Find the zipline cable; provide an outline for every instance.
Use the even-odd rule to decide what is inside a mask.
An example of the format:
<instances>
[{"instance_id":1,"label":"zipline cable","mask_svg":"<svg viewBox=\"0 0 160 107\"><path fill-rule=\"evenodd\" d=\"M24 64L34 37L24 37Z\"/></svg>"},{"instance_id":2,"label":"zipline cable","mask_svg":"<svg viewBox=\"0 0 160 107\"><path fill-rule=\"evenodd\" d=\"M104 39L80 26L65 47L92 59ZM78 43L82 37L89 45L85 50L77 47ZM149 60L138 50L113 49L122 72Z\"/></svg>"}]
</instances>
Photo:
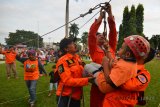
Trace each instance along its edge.
<instances>
[{"instance_id":1,"label":"zipline cable","mask_svg":"<svg viewBox=\"0 0 160 107\"><path fill-rule=\"evenodd\" d=\"M97 13L92 16L89 20L82 25L79 29L83 28L86 24L92 20L100 11L97 12Z\"/></svg>"},{"instance_id":2,"label":"zipline cable","mask_svg":"<svg viewBox=\"0 0 160 107\"><path fill-rule=\"evenodd\" d=\"M80 16L77 17L78 17L72 20L67 23L66 23L63 25L51 31L50 31L40 36L40 37L43 37L53 32L54 32L58 30L66 25L82 17L86 16L87 14L91 14L93 10L95 10L101 7L105 7L101 5L107 5L111 0L109 2L101 3L97 5L94 8L90 8L89 11L83 14L80 14ZM36 39L32 39L24 42L21 42L21 43L26 43ZM98 14L97 12L96 14ZM36 38L37 39L37 38Z\"/></svg>"}]
</instances>

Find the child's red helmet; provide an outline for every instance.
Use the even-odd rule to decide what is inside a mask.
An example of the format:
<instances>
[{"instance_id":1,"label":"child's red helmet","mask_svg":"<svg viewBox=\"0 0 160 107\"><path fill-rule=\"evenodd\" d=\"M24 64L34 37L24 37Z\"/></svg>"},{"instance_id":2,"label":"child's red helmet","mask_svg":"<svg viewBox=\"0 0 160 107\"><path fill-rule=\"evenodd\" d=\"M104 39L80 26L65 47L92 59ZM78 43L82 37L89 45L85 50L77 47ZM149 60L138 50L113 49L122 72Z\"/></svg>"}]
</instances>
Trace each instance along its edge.
<instances>
[{"instance_id":1,"label":"child's red helmet","mask_svg":"<svg viewBox=\"0 0 160 107\"><path fill-rule=\"evenodd\" d=\"M150 50L150 45L148 41L143 37L138 35L132 35L130 36L129 36L125 38L124 37L124 41L132 51L134 54L136 58L137 59L146 58Z\"/></svg>"}]
</instances>

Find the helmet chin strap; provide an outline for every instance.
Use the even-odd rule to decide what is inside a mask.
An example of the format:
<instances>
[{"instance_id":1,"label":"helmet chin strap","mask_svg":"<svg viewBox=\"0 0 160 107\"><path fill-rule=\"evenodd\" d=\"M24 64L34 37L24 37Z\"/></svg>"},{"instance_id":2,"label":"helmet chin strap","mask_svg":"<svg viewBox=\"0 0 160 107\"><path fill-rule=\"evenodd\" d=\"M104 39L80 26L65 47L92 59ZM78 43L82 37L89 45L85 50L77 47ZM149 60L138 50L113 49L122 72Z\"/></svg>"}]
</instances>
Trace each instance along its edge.
<instances>
[{"instance_id":1,"label":"helmet chin strap","mask_svg":"<svg viewBox=\"0 0 160 107\"><path fill-rule=\"evenodd\" d=\"M136 59L131 57L127 57L124 55L122 55L121 58L127 61L136 62Z\"/></svg>"}]
</instances>

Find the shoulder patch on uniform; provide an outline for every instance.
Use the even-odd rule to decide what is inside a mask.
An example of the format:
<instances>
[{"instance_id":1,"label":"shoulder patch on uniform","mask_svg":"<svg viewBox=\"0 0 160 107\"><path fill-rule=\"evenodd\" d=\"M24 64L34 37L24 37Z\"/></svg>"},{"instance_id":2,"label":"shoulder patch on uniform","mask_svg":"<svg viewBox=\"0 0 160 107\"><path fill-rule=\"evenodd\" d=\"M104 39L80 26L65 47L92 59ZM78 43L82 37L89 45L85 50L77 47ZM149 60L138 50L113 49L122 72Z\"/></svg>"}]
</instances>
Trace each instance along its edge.
<instances>
[{"instance_id":1,"label":"shoulder patch on uniform","mask_svg":"<svg viewBox=\"0 0 160 107\"><path fill-rule=\"evenodd\" d=\"M62 63L61 65L58 66L58 70L60 74L64 72L64 68Z\"/></svg>"},{"instance_id":2,"label":"shoulder patch on uniform","mask_svg":"<svg viewBox=\"0 0 160 107\"><path fill-rule=\"evenodd\" d=\"M70 65L71 65L75 63L73 59L69 59L71 60L66 60L69 66Z\"/></svg>"},{"instance_id":3,"label":"shoulder patch on uniform","mask_svg":"<svg viewBox=\"0 0 160 107\"><path fill-rule=\"evenodd\" d=\"M144 84L148 81L146 77L147 76L145 76L141 74L137 76L138 80L143 84Z\"/></svg>"}]
</instances>

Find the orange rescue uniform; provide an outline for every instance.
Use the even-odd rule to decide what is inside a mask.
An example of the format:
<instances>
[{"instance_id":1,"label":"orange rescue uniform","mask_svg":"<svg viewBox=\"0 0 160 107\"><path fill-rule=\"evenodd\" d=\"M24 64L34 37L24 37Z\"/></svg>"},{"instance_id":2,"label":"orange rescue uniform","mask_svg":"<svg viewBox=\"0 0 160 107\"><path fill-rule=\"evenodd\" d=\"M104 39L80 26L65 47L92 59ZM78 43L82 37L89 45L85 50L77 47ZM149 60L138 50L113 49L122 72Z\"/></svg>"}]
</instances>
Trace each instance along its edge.
<instances>
[{"instance_id":1,"label":"orange rescue uniform","mask_svg":"<svg viewBox=\"0 0 160 107\"><path fill-rule=\"evenodd\" d=\"M126 89L124 90L137 91L145 91L146 87L147 88L151 78L150 75L150 73L146 70L144 65L138 65L137 68L138 69L136 78L132 78L126 82L126 83L121 86L121 88Z\"/></svg>"},{"instance_id":2,"label":"orange rescue uniform","mask_svg":"<svg viewBox=\"0 0 160 107\"><path fill-rule=\"evenodd\" d=\"M144 68L144 65L138 65L137 67L139 72L138 73L135 77L133 76L134 77L130 79L124 83L125 84L120 85L120 87L112 92L106 94L103 105L103 107L134 107L138 102L139 91L143 91L147 88L148 84L150 81L150 75L148 71ZM103 73L100 73L97 78L98 84L100 90L105 93L107 89L106 88L105 83L106 85L106 80ZM114 79L113 82L117 84L117 82L114 82ZM118 72L117 76L120 74ZM127 67L130 65L126 65ZM124 78L122 78L123 80L125 77L124 75ZM120 79L119 80L120 81L122 80ZM112 69L111 72L112 74ZM118 78L119 78L121 77L117 77ZM117 80L118 80L118 79L115 79ZM118 83L119 85L119 82Z\"/></svg>"},{"instance_id":3,"label":"orange rescue uniform","mask_svg":"<svg viewBox=\"0 0 160 107\"><path fill-rule=\"evenodd\" d=\"M24 75L24 80L38 80L39 76L39 71L38 64L38 60L32 61L29 59L25 61L24 64L24 72L25 70Z\"/></svg>"},{"instance_id":4,"label":"orange rescue uniform","mask_svg":"<svg viewBox=\"0 0 160 107\"><path fill-rule=\"evenodd\" d=\"M71 92L72 94L72 96L71 97L76 100L80 100L82 96L82 86L88 85L88 78L82 78L82 73L83 69L82 65L80 65L81 60L79 56L75 54L74 56L70 54L65 54L65 55L61 57L58 61L56 65L56 69L55 72L57 72L58 71L60 78L58 85L58 87L56 93L57 97L58 95L59 97L62 92L62 96L70 96ZM71 89L74 88L73 90Z\"/></svg>"},{"instance_id":5,"label":"orange rescue uniform","mask_svg":"<svg viewBox=\"0 0 160 107\"><path fill-rule=\"evenodd\" d=\"M109 75L110 80L113 84L109 84L112 86L114 84L114 86L118 87L120 86L130 79L136 76L137 74L137 64L133 62L129 62L122 59L119 59L112 69L111 70L110 74ZM113 97L119 92L123 94L121 95L125 95L121 89L117 89L111 92L106 94L104 99L103 106L104 107L124 107L121 103L119 104L120 103L117 104L116 102L119 102L121 98L119 98L119 96ZM101 73L101 75L98 75L97 80L98 86L100 90L107 90L105 86L106 82L105 79L104 74ZM135 98L134 96L127 94L128 97L126 98L130 97L134 97ZM103 81L101 78L102 76L104 79ZM102 88L104 89L101 89ZM122 98L123 100L123 97Z\"/></svg>"},{"instance_id":6,"label":"orange rescue uniform","mask_svg":"<svg viewBox=\"0 0 160 107\"><path fill-rule=\"evenodd\" d=\"M109 77L110 79L116 87L119 87L120 86L130 79L136 76L137 74L137 64L132 62L124 61L123 59L119 59L115 65L113 67L110 72ZM97 75L96 80L97 84L99 89L100 89L101 92L106 93L107 90L106 85L106 80L103 72L101 72Z\"/></svg>"},{"instance_id":7,"label":"orange rescue uniform","mask_svg":"<svg viewBox=\"0 0 160 107\"><path fill-rule=\"evenodd\" d=\"M144 92L148 86L149 83L151 78L150 75L150 73L146 70L144 65L138 65L137 69L138 68L137 74L138 73L136 77L134 78L132 78L126 82L126 83L121 86L122 89L127 90L127 92L129 91L133 91L134 93L132 94L135 94L135 101L133 101L131 102L130 100L124 101L127 102L132 106L135 106L136 104L140 105L138 104L142 105L141 104L143 105L143 101L145 100L144 97Z\"/></svg>"},{"instance_id":8,"label":"orange rescue uniform","mask_svg":"<svg viewBox=\"0 0 160 107\"><path fill-rule=\"evenodd\" d=\"M99 23L98 24L96 19L95 21L92 25L90 29L88 39L89 53L93 62L100 64L102 63L102 59L105 55L104 50L103 50L96 44L97 42L96 34L98 30L100 25L101 25L101 22ZM109 42L110 50L112 54L113 57L115 57L116 46L117 42L117 34L115 22L113 17L108 17L109 29L110 29L109 36ZM91 88L90 97L90 107L102 107L102 102L104 98L104 94L100 92L97 86L93 84Z\"/></svg>"},{"instance_id":9,"label":"orange rescue uniform","mask_svg":"<svg viewBox=\"0 0 160 107\"><path fill-rule=\"evenodd\" d=\"M4 54L6 59L5 60L6 63L9 64L14 62L16 58L16 53L11 51L2 51L2 54Z\"/></svg>"}]
</instances>

